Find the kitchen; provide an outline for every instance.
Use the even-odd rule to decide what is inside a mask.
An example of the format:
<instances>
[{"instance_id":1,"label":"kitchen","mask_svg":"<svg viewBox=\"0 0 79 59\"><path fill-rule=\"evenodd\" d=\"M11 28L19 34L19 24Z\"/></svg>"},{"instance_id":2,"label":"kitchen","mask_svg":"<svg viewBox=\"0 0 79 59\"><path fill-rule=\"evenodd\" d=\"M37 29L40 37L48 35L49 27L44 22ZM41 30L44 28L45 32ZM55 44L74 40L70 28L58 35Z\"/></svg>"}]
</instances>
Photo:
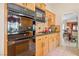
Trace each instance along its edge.
<instances>
[{"instance_id":1,"label":"kitchen","mask_svg":"<svg viewBox=\"0 0 79 59\"><path fill-rule=\"evenodd\" d=\"M78 21L79 17L79 10L78 12L79 8L78 6L79 4L71 3L66 4L62 3L6 3L4 4L0 4L0 11L1 9L0 14L1 18L0 23L1 21L0 25L1 29L0 30L0 55L7 56L64 56L62 55L67 56L75 55L77 56L79 55L78 48L79 48L79 44L78 41L79 43L78 37L79 39L78 32L79 32L78 30L79 24L78 26L79 19Z\"/></svg>"},{"instance_id":2,"label":"kitchen","mask_svg":"<svg viewBox=\"0 0 79 59\"><path fill-rule=\"evenodd\" d=\"M4 54L8 56L45 56L52 51L57 47L60 45L60 25L55 25L55 17L57 16L46 8L47 7L46 4L42 3L7 3L9 4L5 4L5 28L6 26L5 33L5 42L4 46L5 46L4 50Z\"/></svg>"}]
</instances>

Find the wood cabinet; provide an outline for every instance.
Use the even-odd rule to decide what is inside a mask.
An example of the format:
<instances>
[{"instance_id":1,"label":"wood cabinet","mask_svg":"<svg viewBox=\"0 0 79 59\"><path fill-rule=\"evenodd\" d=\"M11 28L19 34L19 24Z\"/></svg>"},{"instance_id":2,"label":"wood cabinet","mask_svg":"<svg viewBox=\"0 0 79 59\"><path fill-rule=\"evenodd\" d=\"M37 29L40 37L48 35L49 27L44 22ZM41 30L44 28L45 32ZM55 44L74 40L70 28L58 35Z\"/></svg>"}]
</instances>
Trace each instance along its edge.
<instances>
[{"instance_id":1,"label":"wood cabinet","mask_svg":"<svg viewBox=\"0 0 79 59\"><path fill-rule=\"evenodd\" d=\"M48 53L48 48L49 50L48 45L48 35L43 36L43 40L42 38L43 42L43 54L45 57Z\"/></svg>"},{"instance_id":2,"label":"wood cabinet","mask_svg":"<svg viewBox=\"0 0 79 59\"><path fill-rule=\"evenodd\" d=\"M51 52L52 50L53 52L53 49L57 47L59 44L59 33L52 33L54 34L43 35L45 36L40 36L36 37L36 56L44 56Z\"/></svg>"},{"instance_id":3,"label":"wood cabinet","mask_svg":"<svg viewBox=\"0 0 79 59\"><path fill-rule=\"evenodd\" d=\"M54 38L54 48L58 47L60 42L60 34L59 33L55 33Z\"/></svg>"},{"instance_id":4,"label":"wood cabinet","mask_svg":"<svg viewBox=\"0 0 79 59\"><path fill-rule=\"evenodd\" d=\"M33 3L26 3L26 8L31 9L29 10L35 11L35 4Z\"/></svg>"},{"instance_id":5,"label":"wood cabinet","mask_svg":"<svg viewBox=\"0 0 79 59\"><path fill-rule=\"evenodd\" d=\"M18 6L24 7L24 3L15 3L16 5L20 5Z\"/></svg>"},{"instance_id":6,"label":"wood cabinet","mask_svg":"<svg viewBox=\"0 0 79 59\"><path fill-rule=\"evenodd\" d=\"M36 56L44 56L48 54L48 37L49 36L46 35L42 36L36 37Z\"/></svg>"},{"instance_id":7,"label":"wood cabinet","mask_svg":"<svg viewBox=\"0 0 79 59\"><path fill-rule=\"evenodd\" d=\"M51 12L48 10L46 10L46 17L48 20L48 27L52 26L50 25L55 25L55 14Z\"/></svg>"},{"instance_id":8,"label":"wood cabinet","mask_svg":"<svg viewBox=\"0 0 79 59\"><path fill-rule=\"evenodd\" d=\"M61 45L60 44L60 33L57 33L56 36L57 42L57 46Z\"/></svg>"},{"instance_id":9,"label":"wood cabinet","mask_svg":"<svg viewBox=\"0 0 79 59\"><path fill-rule=\"evenodd\" d=\"M48 35L49 37L49 52L51 52L53 50L54 46L54 39L53 35L55 34L50 34Z\"/></svg>"},{"instance_id":10,"label":"wood cabinet","mask_svg":"<svg viewBox=\"0 0 79 59\"><path fill-rule=\"evenodd\" d=\"M52 50L59 46L60 41L60 37L59 33L52 33L54 34L50 34L48 35L49 39L48 42L49 40L49 52L54 51Z\"/></svg>"},{"instance_id":11,"label":"wood cabinet","mask_svg":"<svg viewBox=\"0 0 79 59\"><path fill-rule=\"evenodd\" d=\"M33 3L14 3L22 7L26 8L30 10L35 11L35 4Z\"/></svg>"},{"instance_id":12,"label":"wood cabinet","mask_svg":"<svg viewBox=\"0 0 79 59\"><path fill-rule=\"evenodd\" d=\"M36 51L35 55L38 56L43 56L43 52L42 41L42 37L40 36L38 37L36 37Z\"/></svg>"},{"instance_id":13,"label":"wood cabinet","mask_svg":"<svg viewBox=\"0 0 79 59\"><path fill-rule=\"evenodd\" d=\"M40 9L44 11L46 10L46 5L43 3L36 3L35 6Z\"/></svg>"}]
</instances>

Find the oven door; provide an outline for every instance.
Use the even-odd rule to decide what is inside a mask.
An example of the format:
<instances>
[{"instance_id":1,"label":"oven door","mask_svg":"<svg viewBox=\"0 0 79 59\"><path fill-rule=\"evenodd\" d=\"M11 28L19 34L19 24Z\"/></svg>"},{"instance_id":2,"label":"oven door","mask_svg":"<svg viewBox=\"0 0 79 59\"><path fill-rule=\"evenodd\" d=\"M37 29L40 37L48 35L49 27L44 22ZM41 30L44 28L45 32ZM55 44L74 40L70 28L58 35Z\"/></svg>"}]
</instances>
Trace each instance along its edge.
<instances>
[{"instance_id":1,"label":"oven door","mask_svg":"<svg viewBox=\"0 0 79 59\"><path fill-rule=\"evenodd\" d=\"M9 45L8 50L8 55L11 56L20 56L18 55L22 56L26 55L26 56L30 54L28 54L29 48L29 40L25 39L21 40L14 41L14 44L13 44L10 42L11 45Z\"/></svg>"}]
</instances>

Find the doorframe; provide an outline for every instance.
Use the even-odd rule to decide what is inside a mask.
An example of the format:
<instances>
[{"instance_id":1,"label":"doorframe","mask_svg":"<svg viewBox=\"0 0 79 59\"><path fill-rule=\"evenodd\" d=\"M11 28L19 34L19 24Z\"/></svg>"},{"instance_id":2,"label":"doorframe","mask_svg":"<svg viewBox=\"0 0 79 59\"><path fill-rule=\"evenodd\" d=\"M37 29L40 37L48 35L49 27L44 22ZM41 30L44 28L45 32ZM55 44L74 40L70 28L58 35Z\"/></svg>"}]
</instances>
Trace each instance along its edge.
<instances>
[{"instance_id":1,"label":"doorframe","mask_svg":"<svg viewBox=\"0 0 79 59\"><path fill-rule=\"evenodd\" d=\"M76 14L78 18L77 17L78 25L78 30L79 28L79 15L78 17L79 14L77 12L71 11L73 12L69 12L73 14L73 13L77 13ZM77 46L76 48L79 48L79 29L78 32L78 42L76 42ZM63 40L65 39L63 38L62 38ZM63 20L64 22L64 17ZM63 25L63 22L62 23ZM63 33L62 34L63 36ZM65 43L65 42L64 41L64 43Z\"/></svg>"},{"instance_id":2,"label":"doorframe","mask_svg":"<svg viewBox=\"0 0 79 59\"><path fill-rule=\"evenodd\" d=\"M7 56L8 54L8 31L7 33L8 25L7 27L8 23L7 21L8 19L8 14L7 3L4 3L4 56Z\"/></svg>"}]
</instances>

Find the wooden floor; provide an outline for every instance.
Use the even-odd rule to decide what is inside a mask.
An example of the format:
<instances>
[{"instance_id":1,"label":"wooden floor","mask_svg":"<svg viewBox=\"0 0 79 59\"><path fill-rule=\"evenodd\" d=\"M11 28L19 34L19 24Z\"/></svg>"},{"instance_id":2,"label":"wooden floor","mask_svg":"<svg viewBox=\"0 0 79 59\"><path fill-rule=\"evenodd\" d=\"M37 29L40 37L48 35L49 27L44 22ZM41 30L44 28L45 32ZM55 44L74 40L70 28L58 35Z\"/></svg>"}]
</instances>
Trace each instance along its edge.
<instances>
[{"instance_id":1,"label":"wooden floor","mask_svg":"<svg viewBox=\"0 0 79 59\"><path fill-rule=\"evenodd\" d=\"M65 47L57 47L57 48L53 50L53 51L48 54L48 56L79 56L79 49L75 48Z\"/></svg>"}]
</instances>

